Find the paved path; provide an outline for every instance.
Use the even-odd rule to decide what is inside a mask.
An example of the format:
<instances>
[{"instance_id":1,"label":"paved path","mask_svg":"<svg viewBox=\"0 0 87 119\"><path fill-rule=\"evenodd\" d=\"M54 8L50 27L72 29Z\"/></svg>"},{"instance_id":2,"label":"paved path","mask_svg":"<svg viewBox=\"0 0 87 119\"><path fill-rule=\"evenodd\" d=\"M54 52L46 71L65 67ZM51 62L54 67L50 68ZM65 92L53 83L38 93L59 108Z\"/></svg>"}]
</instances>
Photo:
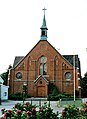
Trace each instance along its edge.
<instances>
[{"instance_id":1,"label":"paved path","mask_svg":"<svg viewBox=\"0 0 87 119\"><path fill-rule=\"evenodd\" d=\"M17 103L23 103L23 101L13 101L7 100L9 101L2 102L2 105L0 105L0 117L2 115L1 112L1 111L4 107L6 109L10 109ZM52 111L56 112L59 111L57 112L62 112L63 108L62 107L58 107L57 105L57 101L50 101L50 107L54 110ZM32 105L33 104L39 105L39 101L32 101ZM45 104L43 103L45 102L49 103L49 101L41 101L41 105ZM30 102L31 104L31 101L27 101L25 102Z\"/></svg>"}]
</instances>

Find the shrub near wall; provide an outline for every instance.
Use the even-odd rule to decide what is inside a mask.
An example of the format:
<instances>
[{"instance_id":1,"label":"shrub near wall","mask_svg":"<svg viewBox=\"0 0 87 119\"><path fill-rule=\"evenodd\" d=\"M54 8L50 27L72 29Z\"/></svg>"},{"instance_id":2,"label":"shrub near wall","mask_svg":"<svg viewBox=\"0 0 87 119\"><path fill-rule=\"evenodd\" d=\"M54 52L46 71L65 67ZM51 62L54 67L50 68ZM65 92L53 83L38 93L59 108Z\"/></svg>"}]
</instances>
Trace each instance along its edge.
<instances>
[{"instance_id":1,"label":"shrub near wall","mask_svg":"<svg viewBox=\"0 0 87 119\"><path fill-rule=\"evenodd\" d=\"M23 94L20 92L19 92L9 95L9 99L12 100L23 100ZM28 94L24 97L28 98L31 98L31 95Z\"/></svg>"},{"instance_id":2,"label":"shrub near wall","mask_svg":"<svg viewBox=\"0 0 87 119\"><path fill-rule=\"evenodd\" d=\"M23 94L19 92L9 95L9 99L12 100L23 100Z\"/></svg>"},{"instance_id":3,"label":"shrub near wall","mask_svg":"<svg viewBox=\"0 0 87 119\"><path fill-rule=\"evenodd\" d=\"M54 101L58 101L60 99L69 99L69 100L73 98L74 97L70 94L64 93L60 93L62 94L52 95L54 94L49 94L47 100Z\"/></svg>"}]
</instances>

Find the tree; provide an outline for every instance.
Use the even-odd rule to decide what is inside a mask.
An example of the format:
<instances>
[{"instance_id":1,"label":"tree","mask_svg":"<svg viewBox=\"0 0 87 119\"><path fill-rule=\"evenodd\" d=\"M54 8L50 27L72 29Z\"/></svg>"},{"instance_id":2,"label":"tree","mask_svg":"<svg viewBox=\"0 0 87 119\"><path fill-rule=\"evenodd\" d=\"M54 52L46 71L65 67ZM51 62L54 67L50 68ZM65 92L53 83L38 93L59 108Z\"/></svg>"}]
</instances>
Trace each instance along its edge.
<instances>
[{"instance_id":1,"label":"tree","mask_svg":"<svg viewBox=\"0 0 87 119\"><path fill-rule=\"evenodd\" d=\"M8 79L9 69L13 67L10 65L9 66L6 72L5 72L0 75L1 77L4 81L4 83L2 84L7 85L8 81Z\"/></svg>"},{"instance_id":2,"label":"tree","mask_svg":"<svg viewBox=\"0 0 87 119\"><path fill-rule=\"evenodd\" d=\"M7 85L8 77L8 71L3 73L2 72L1 77L4 81L4 83L2 84Z\"/></svg>"},{"instance_id":3,"label":"tree","mask_svg":"<svg viewBox=\"0 0 87 119\"><path fill-rule=\"evenodd\" d=\"M87 71L84 75L84 76L81 80L81 89L82 95L83 97L87 97Z\"/></svg>"}]
</instances>

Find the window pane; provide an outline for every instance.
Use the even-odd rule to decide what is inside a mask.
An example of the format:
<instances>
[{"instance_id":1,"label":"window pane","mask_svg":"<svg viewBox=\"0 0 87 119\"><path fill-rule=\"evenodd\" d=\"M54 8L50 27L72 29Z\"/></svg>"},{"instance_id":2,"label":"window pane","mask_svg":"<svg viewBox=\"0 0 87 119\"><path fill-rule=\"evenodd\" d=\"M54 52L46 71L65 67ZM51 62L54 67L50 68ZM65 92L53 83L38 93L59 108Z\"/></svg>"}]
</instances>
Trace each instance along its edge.
<instances>
[{"instance_id":1,"label":"window pane","mask_svg":"<svg viewBox=\"0 0 87 119\"><path fill-rule=\"evenodd\" d=\"M44 71L47 72L47 66L48 65L44 64Z\"/></svg>"},{"instance_id":2,"label":"window pane","mask_svg":"<svg viewBox=\"0 0 87 119\"><path fill-rule=\"evenodd\" d=\"M40 64L40 75L44 74L43 73L43 66L44 65Z\"/></svg>"},{"instance_id":3,"label":"window pane","mask_svg":"<svg viewBox=\"0 0 87 119\"><path fill-rule=\"evenodd\" d=\"M45 31L42 31L42 35L45 35Z\"/></svg>"},{"instance_id":4,"label":"window pane","mask_svg":"<svg viewBox=\"0 0 87 119\"><path fill-rule=\"evenodd\" d=\"M40 60L40 63L46 63L47 59L45 56L42 56Z\"/></svg>"},{"instance_id":5,"label":"window pane","mask_svg":"<svg viewBox=\"0 0 87 119\"><path fill-rule=\"evenodd\" d=\"M65 76L66 78L66 80L70 80L72 78L72 74L70 72L66 72Z\"/></svg>"},{"instance_id":6,"label":"window pane","mask_svg":"<svg viewBox=\"0 0 87 119\"><path fill-rule=\"evenodd\" d=\"M45 76L47 72L47 66L48 65L44 64L44 69L43 67L44 71L43 73L44 73Z\"/></svg>"}]
</instances>

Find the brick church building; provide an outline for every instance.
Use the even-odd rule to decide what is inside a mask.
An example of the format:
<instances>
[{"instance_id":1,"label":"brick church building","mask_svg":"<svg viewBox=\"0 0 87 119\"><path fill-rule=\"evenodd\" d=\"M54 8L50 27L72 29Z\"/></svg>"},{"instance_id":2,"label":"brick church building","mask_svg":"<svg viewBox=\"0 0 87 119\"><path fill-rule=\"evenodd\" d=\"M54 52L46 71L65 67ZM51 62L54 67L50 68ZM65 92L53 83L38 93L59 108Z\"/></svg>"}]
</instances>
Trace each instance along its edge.
<instances>
[{"instance_id":1,"label":"brick church building","mask_svg":"<svg viewBox=\"0 0 87 119\"><path fill-rule=\"evenodd\" d=\"M16 92L22 92L23 90L23 85L26 84L28 94L30 94L34 97L47 97L48 95L48 87L50 83L54 84L59 90L60 93L66 92L70 94L73 94L74 92L74 82L75 84L75 90L79 91L79 87L78 89L79 83L79 78L81 77L80 62L78 55L61 55L47 40L47 31L48 29L46 24L45 13L45 9L44 11L43 22L41 28L41 36L39 41L29 52L26 56L19 56L15 57L14 63L12 68L10 69L9 76L9 93L12 94Z\"/></svg>"}]
</instances>

